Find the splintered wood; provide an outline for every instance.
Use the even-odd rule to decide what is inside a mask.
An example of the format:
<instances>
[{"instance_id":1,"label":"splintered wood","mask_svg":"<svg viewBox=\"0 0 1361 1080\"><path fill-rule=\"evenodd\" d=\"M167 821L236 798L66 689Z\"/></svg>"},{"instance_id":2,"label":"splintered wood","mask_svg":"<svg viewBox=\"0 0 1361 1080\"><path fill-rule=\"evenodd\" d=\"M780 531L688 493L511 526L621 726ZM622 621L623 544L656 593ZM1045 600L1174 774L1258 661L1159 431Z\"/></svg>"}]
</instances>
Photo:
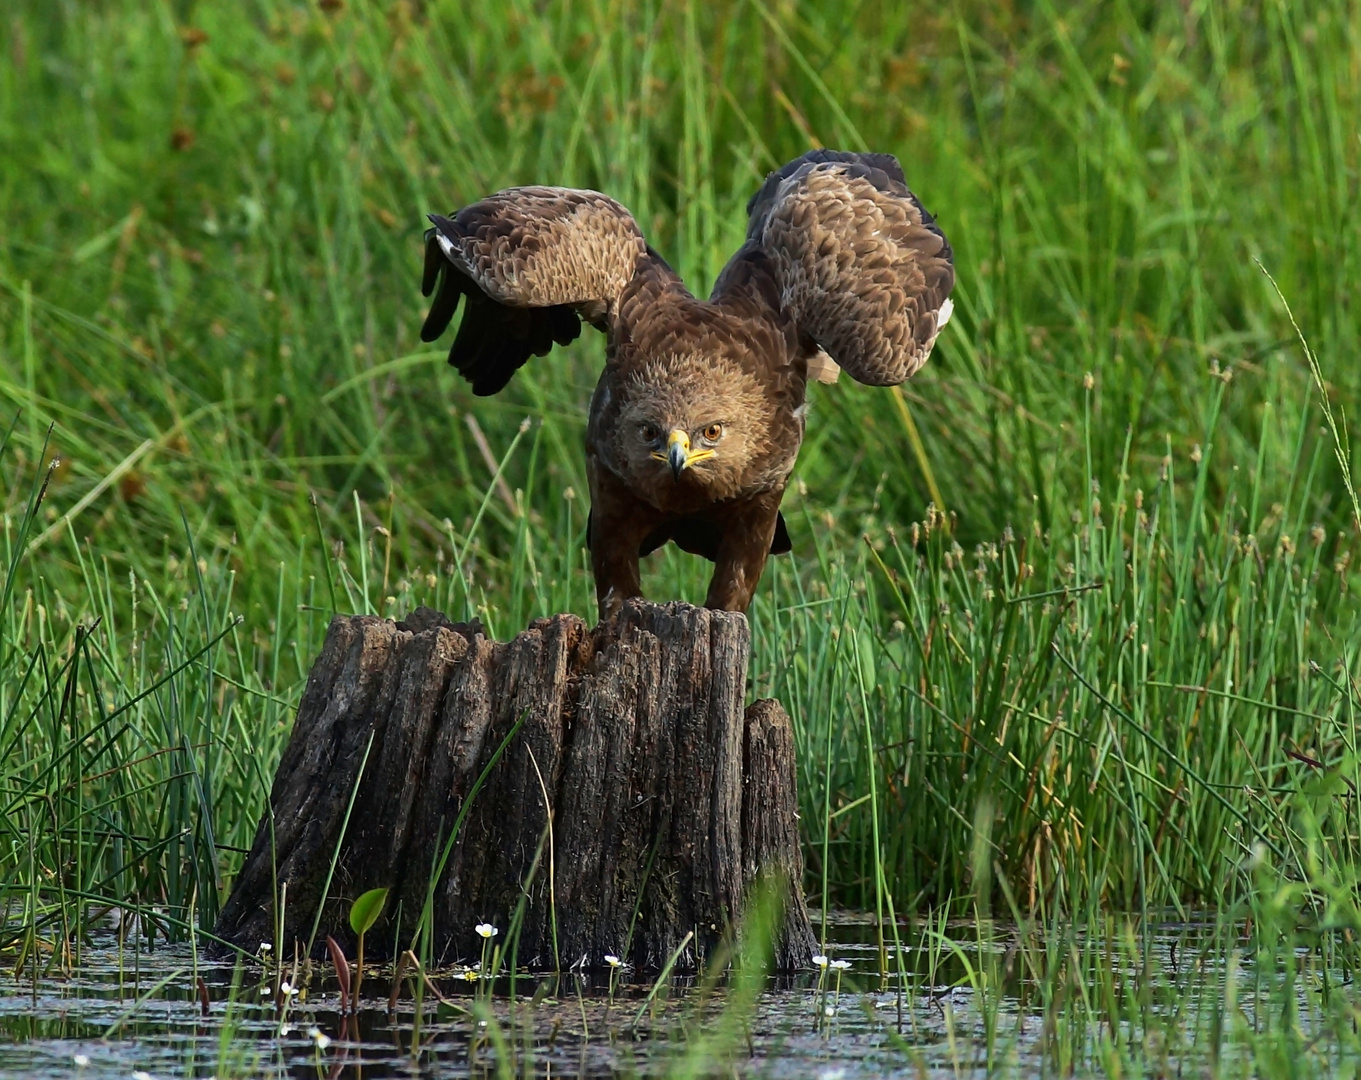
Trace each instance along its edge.
<instances>
[{"instance_id":1,"label":"splintered wood","mask_svg":"<svg viewBox=\"0 0 1361 1080\"><path fill-rule=\"evenodd\" d=\"M749 632L743 615L632 599L617 618L592 629L572 614L539 620L508 643L491 642L476 624L456 624L424 607L400 623L369 616L335 617L308 681L291 739L275 776L269 807L216 926L216 936L251 951L275 939L276 899L287 882L281 943L286 957L306 947L321 905L313 952L322 950L327 933L348 943L348 904L369 888L391 889L383 918L365 937L368 952L407 948L429 903L437 960L449 963L481 956L474 926L488 921L505 931L523 901L516 960L529 968L603 967L609 954L648 972L658 970L693 931L677 966L691 970L730 934L759 880L772 881L784 894L783 912L773 929L776 969L805 968L816 948L800 886L803 869L796 813L794 744L789 719L776 701L759 701L744 709Z\"/></svg>"}]
</instances>

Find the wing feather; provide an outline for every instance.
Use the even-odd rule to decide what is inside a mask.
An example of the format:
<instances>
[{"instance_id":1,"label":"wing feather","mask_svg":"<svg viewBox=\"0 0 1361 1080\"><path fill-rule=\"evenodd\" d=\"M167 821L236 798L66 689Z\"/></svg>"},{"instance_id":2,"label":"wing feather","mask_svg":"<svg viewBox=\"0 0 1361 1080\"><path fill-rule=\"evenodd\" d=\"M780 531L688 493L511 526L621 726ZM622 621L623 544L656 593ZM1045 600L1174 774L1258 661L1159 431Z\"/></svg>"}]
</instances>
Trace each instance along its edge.
<instances>
[{"instance_id":1,"label":"wing feather","mask_svg":"<svg viewBox=\"0 0 1361 1080\"><path fill-rule=\"evenodd\" d=\"M448 359L472 384L475 395L497 393L531 355L545 356L555 344L567 344L579 336L582 316L602 330L610 327L619 297L647 255L647 245L631 214L618 202L596 191L546 187L507 188L450 216L430 215L433 227L426 232L422 293L435 296L421 333L422 341L433 341L446 331L464 296L468 301Z\"/></svg>"},{"instance_id":2,"label":"wing feather","mask_svg":"<svg viewBox=\"0 0 1361 1080\"><path fill-rule=\"evenodd\" d=\"M771 174L749 204L748 248L757 246L768 258L780 290L781 306L794 320L801 335L813 341L856 380L875 386L901 383L922 368L951 310L949 295L955 281L952 250L939 226L907 187L900 164L891 156L818 150Z\"/></svg>"}]
</instances>

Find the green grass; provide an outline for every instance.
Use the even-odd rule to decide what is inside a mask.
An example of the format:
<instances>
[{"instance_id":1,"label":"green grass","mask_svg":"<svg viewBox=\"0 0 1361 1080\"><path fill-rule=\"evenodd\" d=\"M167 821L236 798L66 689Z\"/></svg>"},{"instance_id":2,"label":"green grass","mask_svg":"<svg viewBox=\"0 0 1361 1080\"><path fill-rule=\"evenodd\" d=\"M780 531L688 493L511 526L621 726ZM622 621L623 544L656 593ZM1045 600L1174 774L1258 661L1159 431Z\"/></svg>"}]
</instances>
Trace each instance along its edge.
<instances>
[{"instance_id":1,"label":"green grass","mask_svg":"<svg viewBox=\"0 0 1361 1080\"><path fill-rule=\"evenodd\" d=\"M1349 956L1361 923L1357 902L1358 530L1347 424L1361 409L1358 194L1361 16L1347 3L941 5L506 3L479 20L454 3L313 5L257 0L243 5L17 2L0 22L0 409L16 423L2 449L4 589L0 607L0 867L7 957L60 963L96 899L157 906L172 937L209 924L257 823L307 670L332 610L400 614L418 602L478 616L504 637L538 614L594 608L584 553L583 415L604 351L597 335L528 365L500 397L477 401L418 336L421 216L516 182L597 186L622 199L697 292L705 290L743 233L742 206L766 170L816 144L893 151L956 247L956 320L902 396L849 383L813 388L809 434L786 505L796 551L771 563L753 611L753 694L778 696L796 720L810 897L908 915L969 898L1039 920L1211 907L1279 927ZM644 583L654 597L701 598L708 566L672 550L651 560Z\"/></svg>"}]
</instances>

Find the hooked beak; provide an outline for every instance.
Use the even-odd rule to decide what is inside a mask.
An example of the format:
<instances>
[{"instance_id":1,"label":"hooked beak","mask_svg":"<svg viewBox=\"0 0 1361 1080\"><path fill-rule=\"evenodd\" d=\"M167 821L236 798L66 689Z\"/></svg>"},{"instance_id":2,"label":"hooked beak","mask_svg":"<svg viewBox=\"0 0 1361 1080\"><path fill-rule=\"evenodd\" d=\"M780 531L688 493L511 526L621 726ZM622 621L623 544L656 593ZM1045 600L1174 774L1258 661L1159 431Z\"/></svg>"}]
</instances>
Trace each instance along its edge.
<instances>
[{"instance_id":1,"label":"hooked beak","mask_svg":"<svg viewBox=\"0 0 1361 1080\"><path fill-rule=\"evenodd\" d=\"M673 430L670 435L668 441L668 461L675 479L678 480L682 472L690 463L690 443L688 435L684 432L679 430Z\"/></svg>"},{"instance_id":2,"label":"hooked beak","mask_svg":"<svg viewBox=\"0 0 1361 1080\"><path fill-rule=\"evenodd\" d=\"M682 472L699 462L716 455L712 449L692 450L688 434L684 430L676 429L669 434L666 454L656 453L652 455L656 459L666 461L670 466L674 479L679 480Z\"/></svg>"}]
</instances>

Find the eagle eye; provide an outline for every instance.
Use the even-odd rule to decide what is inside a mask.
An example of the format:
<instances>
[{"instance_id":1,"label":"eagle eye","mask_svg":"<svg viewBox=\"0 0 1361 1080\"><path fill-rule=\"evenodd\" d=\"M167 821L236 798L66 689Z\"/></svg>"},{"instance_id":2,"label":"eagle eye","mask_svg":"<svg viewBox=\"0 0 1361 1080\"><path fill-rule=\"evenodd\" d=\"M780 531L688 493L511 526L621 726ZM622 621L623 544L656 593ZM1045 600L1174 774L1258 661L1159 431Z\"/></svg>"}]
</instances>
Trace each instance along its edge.
<instances>
[{"instance_id":1,"label":"eagle eye","mask_svg":"<svg viewBox=\"0 0 1361 1080\"><path fill-rule=\"evenodd\" d=\"M723 426L719 423L711 423L704 429L703 434L704 439L712 443L719 441L723 434Z\"/></svg>"},{"instance_id":2,"label":"eagle eye","mask_svg":"<svg viewBox=\"0 0 1361 1080\"><path fill-rule=\"evenodd\" d=\"M660 438L660 430L654 423L644 423L639 426L639 433L644 442L651 443L657 442Z\"/></svg>"}]
</instances>

